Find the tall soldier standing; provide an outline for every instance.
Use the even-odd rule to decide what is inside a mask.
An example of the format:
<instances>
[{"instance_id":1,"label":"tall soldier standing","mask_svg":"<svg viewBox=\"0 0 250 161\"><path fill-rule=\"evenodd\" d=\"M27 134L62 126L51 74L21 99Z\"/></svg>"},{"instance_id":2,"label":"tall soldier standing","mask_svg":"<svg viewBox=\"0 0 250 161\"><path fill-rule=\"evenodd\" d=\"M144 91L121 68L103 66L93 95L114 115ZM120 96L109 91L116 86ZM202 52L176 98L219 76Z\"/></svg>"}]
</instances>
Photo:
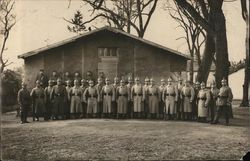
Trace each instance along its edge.
<instances>
[{"instance_id":1,"label":"tall soldier standing","mask_svg":"<svg viewBox=\"0 0 250 161\"><path fill-rule=\"evenodd\" d=\"M115 95L114 98L115 96L115 100L117 100L116 91L116 90L119 85L119 79L120 78L116 77L115 76L113 86L115 93L114 91ZM112 103L112 112L113 116L112 116L114 119L117 113L117 107L118 109L117 104L117 103L118 102L114 101Z\"/></svg>"},{"instance_id":2,"label":"tall soldier standing","mask_svg":"<svg viewBox=\"0 0 250 161\"><path fill-rule=\"evenodd\" d=\"M206 90L205 88L205 84L203 81L201 84L201 88L198 93L197 96L198 113L198 121L201 122L207 122L208 110L208 106L211 98L210 95L210 91Z\"/></svg>"},{"instance_id":3,"label":"tall soldier standing","mask_svg":"<svg viewBox=\"0 0 250 161\"><path fill-rule=\"evenodd\" d=\"M165 79L161 79L161 85L159 87L159 93L160 97L158 98L160 98L159 107L159 118L158 116L159 120L161 118L163 118L165 105L164 102L163 98L162 100L163 94L163 92L166 86L165 83Z\"/></svg>"},{"instance_id":4,"label":"tall soldier standing","mask_svg":"<svg viewBox=\"0 0 250 161\"><path fill-rule=\"evenodd\" d=\"M45 98L46 112L46 118L47 120L50 119L53 106L53 105L50 99L50 95L53 87L53 83L50 79L48 82L48 87L45 88Z\"/></svg>"},{"instance_id":5,"label":"tall soldier standing","mask_svg":"<svg viewBox=\"0 0 250 161\"><path fill-rule=\"evenodd\" d=\"M70 90L69 94L70 100L70 113L73 118L79 118L82 114L83 113L82 108L82 103L81 105L82 99L82 95L83 93L78 80L74 80L74 85Z\"/></svg>"},{"instance_id":6,"label":"tall soldier standing","mask_svg":"<svg viewBox=\"0 0 250 161\"><path fill-rule=\"evenodd\" d=\"M95 87L94 86L94 82L93 80L89 80L89 88L88 86L84 92L83 96L84 100L87 104L87 114L88 116L86 117L91 117L89 116L93 115L92 117L96 118L98 113L98 107L99 93L97 88Z\"/></svg>"},{"instance_id":7,"label":"tall soldier standing","mask_svg":"<svg viewBox=\"0 0 250 161\"><path fill-rule=\"evenodd\" d=\"M127 85L129 92L128 99L129 97L128 108L128 114L127 112L128 116L128 117L132 118L133 112L133 105L131 95L131 89L133 85L133 81L132 77L128 77L128 84Z\"/></svg>"},{"instance_id":8,"label":"tall soldier standing","mask_svg":"<svg viewBox=\"0 0 250 161\"><path fill-rule=\"evenodd\" d=\"M230 108L233 97L233 95L230 87L227 86L227 80L223 79L221 82L222 86L219 91L218 98L218 102L217 100L218 106L218 107L214 122L213 123L213 124L217 124L219 120L219 118L222 114L224 111L224 115L226 120L226 124L228 127L229 123L229 111L230 113L229 108Z\"/></svg>"},{"instance_id":9,"label":"tall soldier standing","mask_svg":"<svg viewBox=\"0 0 250 161\"><path fill-rule=\"evenodd\" d=\"M178 91L176 87L172 84L172 80L170 77L168 80L168 85L164 88L162 97L162 101L163 99L165 103L165 108L166 106L164 113L164 120L166 120L166 115L167 115L169 120L173 120L174 119L174 115L176 111L175 108L176 107L175 104L177 102L178 98Z\"/></svg>"},{"instance_id":10,"label":"tall soldier standing","mask_svg":"<svg viewBox=\"0 0 250 161\"><path fill-rule=\"evenodd\" d=\"M192 120L196 120L197 119L198 111L198 105L197 102L198 104L197 96L200 90L200 85L201 87L200 82L197 81L194 86L194 100L192 106Z\"/></svg>"},{"instance_id":11,"label":"tall soldier standing","mask_svg":"<svg viewBox=\"0 0 250 161\"><path fill-rule=\"evenodd\" d=\"M176 87L178 91L178 95L177 108L176 110L177 114L177 119L179 120L183 119L184 115L183 114L183 102L181 96L181 92L183 87L182 80L180 77L178 80L178 83Z\"/></svg>"},{"instance_id":12,"label":"tall soldier standing","mask_svg":"<svg viewBox=\"0 0 250 161\"><path fill-rule=\"evenodd\" d=\"M125 85L125 81L123 80L120 81L120 87L119 85L116 89L117 103L117 118L118 120L121 114L122 119L123 118L125 118L127 113L128 106L129 96L129 88Z\"/></svg>"},{"instance_id":13,"label":"tall soldier standing","mask_svg":"<svg viewBox=\"0 0 250 161\"><path fill-rule=\"evenodd\" d=\"M70 79L67 79L65 83L66 83L66 88L65 86L67 93L67 99L65 105L65 109L66 119L70 119L70 91L72 87L71 88L71 84L72 84Z\"/></svg>"},{"instance_id":14,"label":"tall soldier standing","mask_svg":"<svg viewBox=\"0 0 250 161\"><path fill-rule=\"evenodd\" d=\"M53 103L53 110L52 115L53 115L52 119L55 120L59 119L59 117L63 117L61 118L64 119L65 111L63 110L65 110L64 106L66 102L67 98L67 93L66 89L64 85L62 85L62 81L59 77L59 79L57 79L57 85L53 86L53 87L50 97Z\"/></svg>"},{"instance_id":15,"label":"tall soldier standing","mask_svg":"<svg viewBox=\"0 0 250 161\"><path fill-rule=\"evenodd\" d=\"M106 78L105 81L106 85L102 87L101 94L103 102L103 114L106 115L102 117L111 117L112 111L112 102L115 101L115 91L113 85L110 84L110 82L109 78Z\"/></svg>"},{"instance_id":16,"label":"tall soldier standing","mask_svg":"<svg viewBox=\"0 0 250 161\"><path fill-rule=\"evenodd\" d=\"M141 118L141 115L143 111L143 88L139 81L139 79L137 76L135 79L135 83L131 89L131 101L133 101L133 114L132 119L133 117L136 118Z\"/></svg>"},{"instance_id":17,"label":"tall soldier standing","mask_svg":"<svg viewBox=\"0 0 250 161\"><path fill-rule=\"evenodd\" d=\"M183 89L182 87L181 97L183 100L183 105L184 119L189 120L191 120L192 112L192 106L194 99L194 88L190 86L189 82L190 81L186 80Z\"/></svg>"},{"instance_id":18,"label":"tall soldier standing","mask_svg":"<svg viewBox=\"0 0 250 161\"><path fill-rule=\"evenodd\" d=\"M39 117L41 116L45 118L43 119L46 120L45 115L45 92L41 85L41 83L38 79L36 82L36 87L32 89L31 93L30 94L31 98L32 96L33 107L33 111L34 109L33 114L34 114L33 119L35 119L35 121L39 121Z\"/></svg>"},{"instance_id":19,"label":"tall soldier standing","mask_svg":"<svg viewBox=\"0 0 250 161\"><path fill-rule=\"evenodd\" d=\"M82 113L80 117L82 118L87 117L87 106L86 101L85 103L83 96L81 99L82 107L82 111L81 109ZM78 81L80 82L81 80L81 86L80 87L82 91L82 97L83 95L83 94L85 91L87 87L87 83L85 79L82 79ZM78 80L78 79L74 79L77 80Z\"/></svg>"},{"instance_id":20,"label":"tall soldier standing","mask_svg":"<svg viewBox=\"0 0 250 161\"><path fill-rule=\"evenodd\" d=\"M103 86L103 79L102 78L98 78L97 81L97 85L96 83L95 87L97 90L100 95ZM103 110L102 107L103 107L102 100L101 96L99 95L98 104L98 116L100 119Z\"/></svg>"},{"instance_id":21,"label":"tall soldier standing","mask_svg":"<svg viewBox=\"0 0 250 161\"><path fill-rule=\"evenodd\" d=\"M21 122L21 124L28 123L27 118L27 114L31 104L31 100L30 93L27 89L27 85L23 82L22 83L22 90L21 88L18 92L18 103L20 106Z\"/></svg>"},{"instance_id":22,"label":"tall soldier standing","mask_svg":"<svg viewBox=\"0 0 250 161\"><path fill-rule=\"evenodd\" d=\"M157 114L159 114L159 90L158 86L153 83L155 83L153 78L151 78L150 81L150 85L148 86L146 94L148 95L149 109L150 118L156 119Z\"/></svg>"},{"instance_id":23,"label":"tall soldier standing","mask_svg":"<svg viewBox=\"0 0 250 161\"><path fill-rule=\"evenodd\" d=\"M144 118L147 118L147 115L149 111L148 107L149 109L149 100L148 96L147 91L149 84L150 81L149 78L146 77L144 82L143 91L143 95L144 109L143 108L144 114Z\"/></svg>"},{"instance_id":24,"label":"tall soldier standing","mask_svg":"<svg viewBox=\"0 0 250 161\"><path fill-rule=\"evenodd\" d=\"M217 100L219 92L219 90L216 86L216 84L217 83L213 82L211 84L210 95L211 93L211 98L209 106L209 114L211 118L210 122L213 122L214 120L215 113L217 110Z\"/></svg>"}]
</instances>

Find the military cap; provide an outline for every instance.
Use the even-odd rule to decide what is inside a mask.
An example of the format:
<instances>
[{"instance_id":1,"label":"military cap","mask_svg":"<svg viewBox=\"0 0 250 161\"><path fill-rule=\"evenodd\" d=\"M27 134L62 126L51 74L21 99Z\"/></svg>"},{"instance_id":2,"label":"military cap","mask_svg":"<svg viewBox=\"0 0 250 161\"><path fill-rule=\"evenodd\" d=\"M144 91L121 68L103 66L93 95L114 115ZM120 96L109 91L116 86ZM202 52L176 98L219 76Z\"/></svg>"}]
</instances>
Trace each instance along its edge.
<instances>
[{"instance_id":1,"label":"military cap","mask_svg":"<svg viewBox=\"0 0 250 161\"><path fill-rule=\"evenodd\" d=\"M154 82L154 79L152 78L151 77L150 82Z\"/></svg>"},{"instance_id":2,"label":"military cap","mask_svg":"<svg viewBox=\"0 0 250 161\"><path fill-rule=\"evenodd\" d=\"M122 78L120 81L120 83L124 83L125 82Z\"/></svg>"},{"instance_id":3,"label":"military cap","mask_svg":"<svg viewBox=\"0 0 250 161\"><path fill-rule=\"evenodd\" d=\"M136 76L135 81L139 81L139 77L137 77Z\"/></svg>"},{"instance_id":4,"label":"military cap","mask_svg":"<svg viewBox=\"0 0 250 161\"><path fill-rule=\"evenodd\" d=\"M200 82L196 81L195 85L196 83L196 85L200 85ZM204 82L203 81L203 83L204 83Z\"/></svg>"},{"instance_id":5,"label":"military cap","mask_svg":"<svg viewBox=\"0 0 250 161\"><path fill-rule=\"evenodd\" d=\"M81 83L84 83L86 80L85 79L81 79Z\"/></svg>"},{"instance_id":6,"label":"military cap","mask_svg":"<svg viewBox=\"0 0 250 161\"><path fill-rule=\"evenodd\" d=\"M184 82L186 83L190 83L190 81L186 79Z\"/></svg>"},{"instance_id":7,"label":"military cap","mask_svg":"<svg viewBox=\"0 0 250 161\"><path fill-rule=\"evenodd\" d=\"M40 84L40 80L36 80L36 84Z\"/></svg>"},{"instance_id":8,"label":"military cap","mask_svg":"<svg viewBox=\"0 0 250 161\"><path fill-rule=\"evenodd\" d=\"M128 77L128 81L132 81L133 80L132 77Z\"/></svg>"},{"instance_id":9,"label":"military cap","mask_svg":"<svg viewBox=\"0 0 250 161\"><path fill-rule=\"evenodd\" d=\"M204 86L205 86L205 83L203 82L199 85Z\"/></svg>"},{"instance_id":10,"label":"military cap","mask_svg":"<svg viewBox=\"0 0 250 161\"><path fill-rule=\"evenodd\" d=\"M117 77L115 77L114 80L119 80L119 78Z\"/></svg>"},{"instance_id":11,"label":"military cap","mask_svg":"<svg viewBox=\"0 0 250 161\"><path fill-rule=\"evenodd\" d=\"M174 81L169 77L167 81L170 82Z\"/></svg>"},{"instance_id":12,"label":"military cap","mask_svg":"<svg viewBox=\"0 0 250 161\"><path fill-rule=\"evenodd\" d=\"M102 77L101 79L99 76L98 81L102 81Z\"/></svg>"},{"instance_id":13,"label":"military cap","mask_svg":"<svg viewBox=\"0 0 250 161\"><path fill-rule=\"evenodd\" d=\"M226 83L227 81L224 77L221 81L221 83Z\"/></svg>"},{"instance_id":14,"label":"military cap","mask_svg":"<svg viewBox=\"0 0 250 161\"><path fill-rule=\"evenodd\" d=\"M182 81L182 78L180 77L179 76L178 81Z\"/></svg>"},{"instance_id":15,"label":"military cap","mask_svg":"<svg viewBox=\"0 0 250 161\"><path fill-rule=\"evenodd\" d=\"M25 86L28 85L24 82L21 83L22 86Z\"/></svg>"},{"instance_id":16,"label":"military cap","mask_svg":"<svg viewBox=\"0 0 250 161\"><path fill-rule=\"evenodd\" d=\"M75 78L74 83L79 83L78 79L76 79Z\"/></svg>"},{"instance_id":17,"label":"military cap","mask_svg":"<svg viewBox=\"0 0 250 161\"><path fill-rule=\"evenodd\" d=\"M93 83L92 84L95 82L93 80L89 80L89 84Z\"/></svg>"},{"instance_id":18,"label":"military cap","mask_svg":"<svg viewBox=\"0 0 250 161\"><path fill-rule=\"evenodd\" d=\"M59 79L58 77L57 82L61 82L62 81L60 77Z\"/></svg>"},{"instance_id":19,"label":"military cap","mask_svg":"<svg viewBox=\"0 0 250 161\"><path fill-rule=\"evenodd\" d=\"M165 82L165 79L161 79L161 82Z\"/></svg>"},{"instance_id":20,"label":"military cap","mask_svg":"<svg viewBox=\"0 0 250 161\"><path fill-rule=\"evenodd\" d=\"M149 82L150 81L148 77L146 77L145 80L145 82Z\"/></svg>"},{"instance_id":21,"label":"military cap","mask_svg":"<svg viewBox=\"0 0 250 161\"><path fill-rule=\"evenodd\" d=\"M110 81L110 79L108 78L106 78L105 81Z\"/></svg>"}]
</instances>

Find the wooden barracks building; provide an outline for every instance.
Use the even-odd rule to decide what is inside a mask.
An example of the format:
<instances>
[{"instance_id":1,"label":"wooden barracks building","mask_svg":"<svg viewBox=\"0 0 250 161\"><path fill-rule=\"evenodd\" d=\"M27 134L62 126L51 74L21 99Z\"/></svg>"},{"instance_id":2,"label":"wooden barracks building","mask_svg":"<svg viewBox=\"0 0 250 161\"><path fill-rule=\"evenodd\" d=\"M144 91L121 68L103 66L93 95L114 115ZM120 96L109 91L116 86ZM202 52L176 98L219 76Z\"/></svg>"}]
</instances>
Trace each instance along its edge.
<instances>
[{"instance_id":1,"label":"wooden barracks building","mask_svg":"<svg viewBox=\"0 0 250 161\"><path fill-rule=\"evenodd\" d=\"M182 71L186 72L187 61L191 57L144 39L140 38L114 28L108 27L103 27L57 43L43 47L38 49L18 56L18 58L24 58L25 72L24 78L28 85L33 86L35 82L36 76L39 72L40 69L44 69L45 72L49 77L53 71L57 71L61 77L66 71L71 73L78 72L83 76L88 72L91 72L96 79L101 74L112 79L116 76L127 78L129 75L138 76L142 79L146 77L153 77L157 82L162 78L167 79L170 75L173 79L177 79L176 73L181 73Z\"/></svg>"}]
</instances>

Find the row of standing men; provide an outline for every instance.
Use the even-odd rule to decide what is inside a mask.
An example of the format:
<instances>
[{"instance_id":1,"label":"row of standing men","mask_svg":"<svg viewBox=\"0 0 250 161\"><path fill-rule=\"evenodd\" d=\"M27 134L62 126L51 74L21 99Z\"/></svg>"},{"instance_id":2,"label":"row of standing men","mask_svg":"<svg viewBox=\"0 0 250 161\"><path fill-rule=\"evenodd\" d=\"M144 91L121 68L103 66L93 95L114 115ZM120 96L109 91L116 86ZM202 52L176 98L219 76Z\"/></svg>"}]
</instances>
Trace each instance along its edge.
<instances>
[{"instance_id":1,"label":"row of standing men","mask_svg":"<svg viewBox=\"0 0 250 161\"><path fill-rule=\"evenodd\" d=\"M211 83L211 89L206 88L205 83L195 83L193 87L187 79L183 84L180 78L177 85L173 85L173 80L169 78L166 86L164 78L161 81L160 87L156 85L154 79L146 78L143 86L140 82L140 80L137 76L134 80L130 77L128 79L128 83L115 77L112 85L110 79L106 78L104 84L102 78L98 78L96 86L92 80L87 82L83 79L79 81L77 79L73 81L73 86L70 80L64 82L59 78L56 83L51 80L48 81L48 86L44 88L40 80L36 80L36 87L29 92L26 88L25 82L22 84L22 88L18 94L18 99L21 109L21 123L27 122L27 109L32 104L33 120L38 121L41 116L46 120L52 119L55 120L59 119L80 118L141 118L158 119L171 120L175 119L186 120L197 120L201 122L208 122L207 118L210 118L211 123L218 123L219 118L222 113L225 115L227 126L229 122L229 109L233 96L230 88L228 87L225 79L222 80L222 87L217 90L215 83Z\"/></svg>"}]
</instances>

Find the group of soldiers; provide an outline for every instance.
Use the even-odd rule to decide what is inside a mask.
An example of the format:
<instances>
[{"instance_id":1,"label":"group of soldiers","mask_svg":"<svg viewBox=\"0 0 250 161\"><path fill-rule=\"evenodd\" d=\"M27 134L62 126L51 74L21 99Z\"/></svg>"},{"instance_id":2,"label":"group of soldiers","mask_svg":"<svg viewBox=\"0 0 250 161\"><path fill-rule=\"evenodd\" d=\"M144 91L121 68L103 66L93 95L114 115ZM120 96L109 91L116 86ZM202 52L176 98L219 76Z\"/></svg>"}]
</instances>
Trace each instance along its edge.
<instances>
[{"instance_id":1,"label":"group of soldiers","mask_svg":"<svg viewBox=\"0 0 250 161\"><path fill-rule=\"evenodd\" d=\"M182 81L180 78L176 86L171 78L166 81L161 78L160 86L156 85L154 78L145 78L143 85L138 76L134 80L130 76L126 83L124 79L119 80L116 76L112 84L110 78L98 78L96 83L92 80L78 79L70 80L58 78L56 80L48 79L48 86L45 85L44 77L40 77L36 82L36 87L29 92L24 81L22 87L18 93L18 101L20 105L21 117L21 123L27 123L27 115L29 107L32 106L33 116L33 121L39 121L39 117L44 117L44 120L72 119L85 118L112 118L123 119L127 118L146 119L181 120L196 120L200 122L207 122L209 117L212 124L217 124L221 115L224 114L227 126L229 123L229 111L233 96L230 87L227 86L227 82L224 78L221 82L222 87L218 90L214 81L211 85L211 88L207 88L204 82L200 83L196 82L193 86L189 80Z\"/></svg>"}]
</instances>

